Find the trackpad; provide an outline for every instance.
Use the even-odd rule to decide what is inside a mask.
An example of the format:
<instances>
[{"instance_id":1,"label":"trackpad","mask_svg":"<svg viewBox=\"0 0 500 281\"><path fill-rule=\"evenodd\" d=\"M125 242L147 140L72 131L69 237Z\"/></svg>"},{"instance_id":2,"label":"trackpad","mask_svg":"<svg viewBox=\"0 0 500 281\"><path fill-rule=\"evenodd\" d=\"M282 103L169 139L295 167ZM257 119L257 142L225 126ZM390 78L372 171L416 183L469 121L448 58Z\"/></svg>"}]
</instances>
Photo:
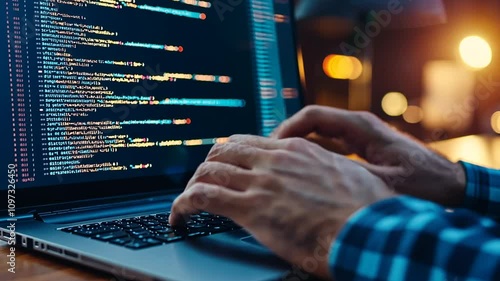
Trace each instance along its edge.
<instances>
[{"instance_id":1,"label":"trackpad","mask_svg":"<svg viewBox=\"0 0 500 281\"><path fill-rule=\"evenodd\" d=\"M266 247L263 245L252 236L246 236L248 237L241 238L241 242L242 241L256 247L260 247L259 248L268 250L267 247Z\"/></svg>"}]
</instances>

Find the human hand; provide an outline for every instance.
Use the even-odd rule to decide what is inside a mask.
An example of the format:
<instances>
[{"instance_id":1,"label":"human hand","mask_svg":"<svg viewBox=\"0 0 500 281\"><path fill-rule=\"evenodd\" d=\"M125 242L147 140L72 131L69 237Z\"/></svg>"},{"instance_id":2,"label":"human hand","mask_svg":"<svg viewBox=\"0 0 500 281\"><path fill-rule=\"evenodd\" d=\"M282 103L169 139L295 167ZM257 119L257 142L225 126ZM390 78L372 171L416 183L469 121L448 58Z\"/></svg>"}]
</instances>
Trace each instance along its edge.
<instances>
[{"instance_id":1,"label":"human hand","mask_svg":"<svg viewBox=\"0 0 500 281\"><path fill-rule=\"evenodd\" d=\"M394 188L397 192L411 195L450 206L456 206L461 205L465 194L465 173L463 167L458 163L453 163L414 139L393 129L374 115L367 112L356 112L319 106L309 106L285 122L274 132L273 137L277 139L283 139L293 137L306 137L313 132L323 138L330 138L333 142L336 151L347 154L358 154L369 163L360 163L367 169L384 180L388 186Z\"/></svg>"},{"instance_id":2,"label":"human hand","mask_svg":"<svg viewBox=\"0 0 500 281\"><path fill-rule=\"evenodd\" d=\"M201 210L228 217L246 229L259 241L285 260L323 278L329 278L328 257L332 242L351 214L363 207L380 200L395 196L381 180L356 163L340 155L327 151L315 144L303 139L275 140L249 136L232 136L228 143L215 145L207 157L207 161L200 166L183 193L174 202L169 222L175 226L183 223L185 217Z\"/></svg>"}]
</instances>

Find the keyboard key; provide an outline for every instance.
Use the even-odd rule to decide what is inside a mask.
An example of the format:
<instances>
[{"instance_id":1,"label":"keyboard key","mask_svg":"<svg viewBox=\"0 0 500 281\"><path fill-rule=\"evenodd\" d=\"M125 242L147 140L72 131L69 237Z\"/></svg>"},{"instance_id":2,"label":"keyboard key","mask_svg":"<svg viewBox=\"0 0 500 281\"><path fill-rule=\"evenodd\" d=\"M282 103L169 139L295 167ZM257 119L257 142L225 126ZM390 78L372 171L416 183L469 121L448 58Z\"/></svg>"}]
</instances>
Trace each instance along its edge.
<instances>
[{"instance_id":1,"label":"keyboard key","mask_svg":"<svg viewBox=\"0 0 500 281\"><path fill-rule=\"evenodd\" d=\"M74 231L71 233L82 236L89 237L96 234L98 234L93 231L88 229L78 229Z\"/></svg>"},{"instance_id":2,"label":"keyboard key","mask_svg":"<svg viewBox=\"0 0 500 281\"><path fill-rule=\"evenodd\" d=\"M125 247L133 249L141 249L147 247L152 246L151 244L143 240L135 239L137 240L132 240L132 241L124 245Z\"/></svg>"},{"instance_id":3,"label":"keyboard key","mask_svg":"<svg viewBox=\"0 0 500 281\"><path fill-rule=\"evenodd\" d=\"M111 243L119 245L123 245L128 243L132 241L134 239L132 238L127 236L127 237L118 238L108 241Z\"/></svg>"},{"instance_id":4,"label":"keyboard key","mask_svg":"<svg viewBox=\"0 0 500 281\"><path fill-rule=\"evenodd\" d=\"M187 223L187 227L192 229L199 228L203 228L207 226L207 225L202 223L198 223L190 222L191 223Z\"/></svg>"},{"instance_id":5,"label":"keyboard key","mask_svg":"<svg viewBox=\"0 0 500 281\"><path fill-rule=\"evenodd\" d=\"M78 227L69 227L61 229L61 231L68 232L73 232L81 228L79 227L81 226L76 226Z\"/></svg>"},{"instance_id":6,"label":"keyboard key","mask_svg":"<svg viewBox=\"0 0 500 281\"><path fill-rule=\"evenodd\" d=\"M148 234L150 233L150 231L143 229L136 231L127 231L130 235L134 236L138 236Z\"/></svg>"},{"instance_id":7,"label":"keyboard key","mask_svg":"<svg viewBox=\"0 0 500 281\"><path fill-rule=\"evenodd\" d=\"M184 237L182 236L168 234L166 235L161 235L155 236L155 239L163 242L168 243L179 241L184 239Z\"/></svg>"},{"instance_id":8,"label":"keyboard key","mask_svg":"<svg viewBox=\"0 0 500 281\"><path fill-rule=\"evenodd\" d=\"M175 234L180 235L178 236L183 236L187 235L188 232L189 234L189 229L185 227L175 227L177 228L173 228Z\"/></svg>"},{"instance_id":9,"label":"keyboard key","mask_svg":"<svg viewBox=\"0 0 500 281\"><path fill-rule=\"evenodd\" d=\"M223 226L224 224L224 222L216 220L212 221L210 221L209 224L213 226Z\"/></svg>"},{"instance_id":10,"label":"keyboard key","mask_svg":"<svg viewBox=\"0 0 500 281\"><path fill-rule=\"evenodd\" d=\"M148 238L144 240L142 240L150 244L151 246L158 245L162 244L162 242L153 238Z\"/></svg>"},{"instance_id":11,"label":"keyboard key","mask_svg":"<svg viewBox=\"0 0 500 281\"><path fill-rule=\"evenodd\" d=\"M128 233L127 233L123 231L116 231L118 232L114 232L101 234L94 235L93 238L104 241L106 241L118 238L124 237L128 237Z\"/></svg>"},{"instance_id":12,"label":"keyboard key","mask_svg":"<svg viewBox=\"0 0 500 281\"><path fill-rule=\"evenodd\" d=\"M156 233L161 234L167 234L172 233L175 231L171 228L167 227L168 228L163 228L159 230L156 231Z\"/></svg>"},{"instance_id":13,"label":"keyboard key","mask_svg":"<svg viewBox=\"0 0 500 281\"><path fill-rule=\"evenodd\" d=\"M133 238L138 239L143 239L152 238L155 236L151 233L146 233L148 234L136 235L131 235Z\"/></svg>"},{"instance_id":14,"label":"keyboard key","mask_svg":"<svg viewBox=\"0 0 500 281\"><path fill-rule=\"evenodd\" d=\"M124 246L131 249L138 249L179 241L188 238L193 238L242 228L229 219L224 217L214 215L204 212L191 216L191 220L184 226L180 227L173 227L169 224L168 219L171 212L157 214L109 221L69 227L64 228L59 230L90 238L107 242L117 245Z\"/></svg>"},{"instance_id":15,"label":"keyboard key","mask_svg":"<svg viewBox=\"0 0 500 281\"><path fill-rule=\"evenodd\" d=\"M229 221L231 220L225 217L215 215L211 218L213 218L213 220L222 220L220 221L229 220Z\"/></svg>"},{"instance_id":16,"label":"keyboard key","mask_svg":"<svg viewBox=\"0 0 500 281\"><path fill-rule=\"evenodd\" d=\"M171 214L166 214L167 213L163 214L157 214L155 215L156 219L160 218L165 219L169 217L170 215Z\"/></svg>"},{"instance_id":17,"label":"keyboard key","mask_svg":"<svg viewBox=\"0 0 500 281\"><path fill-rule=\"evenodd\" d=\"M214 226L210 228L210 232L213 233L218 233L226 231L228 231L228 228L224 226Z\"/></svg>"},{"instance_id":18,"label":"keyboard key","mask_svg":"<svg viewBox=\"0 0 500 281\"><path fill-rule=\"evenodd\" d=\"M166 228L160 225L157 225L155 226L148 227L149 230L153 231L157 231Z\"/></svg>"},{"instance_id":19,"label":"keyboard key","mask_svg":"<svg viewBox=\"0 0 500 281\"><path fill-rule=\"evenodd\" d=\"M162 225L166 225L170 226L169 221L168 219L158 219L157 221Z\"/></svg>"},{"instance_id":20,"label":"keyboard key","mask_svg":"<svg viewBox=\"0 0 500 281\"><path fill-rule=\"evenodd\" d=\"M207 223L213 221L213 219L209 217L198 217L200 218L196 218L192 220L202 223Z\"/></svg>"},{"instance_id":21,"label":"keyboard key","mask_svg":"<svg viewBox=\"0 0 500 281\"><path fill-rule=\"evenodd\" d=\"M160 224L156 221L146 221L148 222L144 222L143 225L144 226L148 227L152 226L156 226Z\"/></svg>"},{"instance_id":22,"label":"keyboard key","mask_svg":"<svg viewBox=\"0 0 500 281\"><path fill-rule=\"evenodd\" d=\"M116 224L120 227L127 229L137 228L141 228L141 225L136 223L123 223L123 222L119 224Z\"/></svg>"},{"instance_id":23,"label":"keyboard key","mask_svg":"<svg viewBox=\"0 0 500 281\"><path fill-rule=\"evenodd\" d=\"M203 232L194 232L190 233L187 235L189 238L193 238L207 235L207 233Z\"/></svg>"}]
</instances>

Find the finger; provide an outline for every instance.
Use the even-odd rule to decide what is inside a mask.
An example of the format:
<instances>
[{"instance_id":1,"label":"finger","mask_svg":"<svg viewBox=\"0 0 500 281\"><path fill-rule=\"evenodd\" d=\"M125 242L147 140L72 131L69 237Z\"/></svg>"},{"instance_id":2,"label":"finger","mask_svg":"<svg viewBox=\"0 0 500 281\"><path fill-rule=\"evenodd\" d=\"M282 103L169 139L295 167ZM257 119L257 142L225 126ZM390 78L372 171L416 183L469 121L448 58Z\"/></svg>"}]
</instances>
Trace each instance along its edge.
<instances>
[{"instance_id":1,"label":"finger","mask_svg":"<svg viewBox=\"0 0 500 281\"><path fill-rule=\"evenodd\" d=\"M347 133L349 128L352 129L353 112L345 110L320 106L309 106L299 112L281 124L273 133L273 138L305 137L311 133L317 133L323 136L333 137Z\"/></svg>"},{"instance_id":2,"label":"finger","mask_svg":"<svg viewBox=\"0 0 500 281\"><path fill-rule=\"evenodd\" d=\"M310 141L319 145L323 148L329 151L344 155L348 155L353 153L353 152L345 142L344 140L335 138L321 136L315 133L310 133L306 138Z\"/></svg>"},{"instance_id":3,"label":"finger","mask_svg":"<svg viewBox=\"0 0 500 281\"><path fill-rule=\"evenodd\" d=\"M245 202L244 193L236 191L215 185L202 183L198 183L182 194L174 201L169 219L170 224L174 226L182 224L187 221L190 215L203 211L209 212L218 215L234 218L246 211L247 205Z\"/></svg>"},{"instance_id":4,"label":"finger","mask_svg":"<svg viewBox=\"0 0 500 281\"><path fill-rule=\"evenodd\" d=\"M252 146L267 150L283 149L283 143L277 139L273 139L259 136L249 135L234 135L229 138L228 142L235 143L245 145Z\"/></svg>"},{"instance_id":5,"label":"finger","mask_svg":"<svg viewBox=\"0 0 500 281\"><path fill-rule=\"evenodd\" d=\"M303 151L311 142L309 142L303 138L274 139L257 136L247 135L235 135L229 138L229 142L236 144L249 146L258 148L267 151L287 150L297 152Z\"/></svg>"},{"instance_id":6,"label":"finger","mask_svg":"<svg viewBox=\"0 0 500 281\"><path fill-rule=\"evenodd\" d=\"M219 162L203 162L187 184L186 190L190 188L197 183L206 183L241 191L247 190L255 180L258 175L247 170L233 165Z\"/></svg>"},{"instance_id":7,"label":"finger","mask_svg":"<svg viewBox=\"0 0 500 281\"><path fill-rule=\"evenodd\" d=\"M235 143L233 142L229 142L224 144L217 144L213 146L206 159L207 162L219 162L229 164L243 168L248 169L253 169L253 168L269 161L269 154L267 151L257 147Z\"/></svg>"},{"instance_id":8,"label":"finger","mask_svg":"<svg viewBox=\"0 0 500 281\"><path fill-rule=\"evenodd\" d=\"M356 147L364 146L370 142L379 139L383 137L382 132L386 132L389 127L372 115L364 112L356 112L333 108L320 106L309 106L298 113L283 123L273 134L273 138L280 139L294 137L305 137L311 133L317 133L322 136L343 139L347 143Z\"/></svg>"}]
</instances>

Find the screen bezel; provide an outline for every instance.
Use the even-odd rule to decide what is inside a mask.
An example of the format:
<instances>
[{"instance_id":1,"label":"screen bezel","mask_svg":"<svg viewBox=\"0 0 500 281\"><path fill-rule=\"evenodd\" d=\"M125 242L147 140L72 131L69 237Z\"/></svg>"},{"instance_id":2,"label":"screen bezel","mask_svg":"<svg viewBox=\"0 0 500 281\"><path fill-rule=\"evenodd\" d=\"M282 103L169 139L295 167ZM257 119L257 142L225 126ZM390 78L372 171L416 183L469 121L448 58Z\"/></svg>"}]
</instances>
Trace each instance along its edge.
<instances>
[{"instance_id":1,"label":"screen bezel","mask_svg":"<svg viewBox=\"0 0 500 281\"><path fill-rule=\"evenodd\" d=\"M107 198L111 200L120 197L124 197L141 194L173 194L182 192L195 170L183 173L158 176L153 176L121 179L119 180L110 180L94 182L63 184L29 188L19 188L15 190L16 202L16 208L29 210L30 212L35 211L37 207L58 204L67 204L73 202L91 202L97 199L101 202ZM296 73L299 84L299 97L302 108L305 104L304 87L300 75L298 59L298 53L297 28L295 18L295 0L290 0L291 10L290 17L291 17L292 39L293 46L297 55ZM0 193L3 198L7 198L8 190L1 190ZM6 206L0 209L1 210L7 210Z\"/></svg>"}]
</instances>

